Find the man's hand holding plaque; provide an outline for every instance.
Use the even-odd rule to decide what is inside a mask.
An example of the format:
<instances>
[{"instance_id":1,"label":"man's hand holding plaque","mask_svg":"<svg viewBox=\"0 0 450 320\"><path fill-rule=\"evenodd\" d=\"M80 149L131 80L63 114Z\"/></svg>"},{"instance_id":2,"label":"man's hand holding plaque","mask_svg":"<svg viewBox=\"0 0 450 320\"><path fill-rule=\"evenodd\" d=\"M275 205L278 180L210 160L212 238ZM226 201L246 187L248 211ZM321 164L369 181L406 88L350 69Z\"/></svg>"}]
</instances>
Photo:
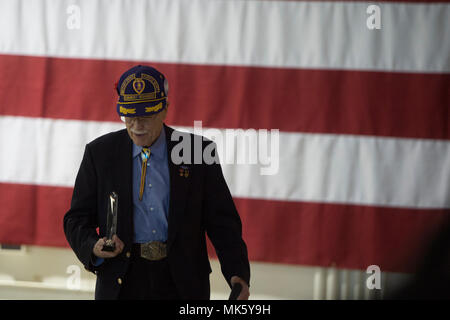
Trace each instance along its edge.
<instances>
[{"instance_id":1,"label":"man's hand holding plaque","mask_svg":"<svg viewBox=\"0 0 450 320\"><path fill-rule=\"evenodd\" d=\"M123 251L124 245L122 241L118 238L117 234L117 225L118 203L118 196L116 192L112 192L108 197L107 228L106 237L98 240L94 247L93 252L97 257L104 258L111 258L116 256Z\"/></svg>"},{"instance_id":2,"label":"man's hand holding plaque","mask_svg":"<svg viewBox=\"0 0 450 320\"><path fill-rule=\"evenodd\" d=\"M115 245L115 250L113 251L104 251L103 248L106 243L107 239L106 237L99 239L95 245L93 249L93 251L94 255L100 258L112 258L116 256L122 252L124 247L124 243L119 239L117 235L114 235L112 239Z\"/></svg>"}]
</instances>

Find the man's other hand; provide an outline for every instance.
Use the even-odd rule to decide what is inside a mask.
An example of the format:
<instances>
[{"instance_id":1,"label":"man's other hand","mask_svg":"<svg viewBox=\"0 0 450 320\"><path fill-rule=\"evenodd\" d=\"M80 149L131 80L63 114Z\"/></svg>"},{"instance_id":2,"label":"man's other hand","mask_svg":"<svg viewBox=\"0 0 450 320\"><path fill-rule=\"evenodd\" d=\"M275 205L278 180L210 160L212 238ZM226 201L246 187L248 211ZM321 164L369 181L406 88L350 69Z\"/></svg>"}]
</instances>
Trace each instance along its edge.
<instances>
[{"instance_id":1,"label":"man's other hand","mask_svg":"<svg viewBox=\"0 0 450 320\"><path fill-rule=\"evenodd\" d=\"M244 280L237 276L233 276L231 279L231 284L233 287L234 283L239 283L242 285L242 289L238 297L237 296L237 300L248 300L250 295L249 289L248 285Z\"/></svg>"}]
</instances>

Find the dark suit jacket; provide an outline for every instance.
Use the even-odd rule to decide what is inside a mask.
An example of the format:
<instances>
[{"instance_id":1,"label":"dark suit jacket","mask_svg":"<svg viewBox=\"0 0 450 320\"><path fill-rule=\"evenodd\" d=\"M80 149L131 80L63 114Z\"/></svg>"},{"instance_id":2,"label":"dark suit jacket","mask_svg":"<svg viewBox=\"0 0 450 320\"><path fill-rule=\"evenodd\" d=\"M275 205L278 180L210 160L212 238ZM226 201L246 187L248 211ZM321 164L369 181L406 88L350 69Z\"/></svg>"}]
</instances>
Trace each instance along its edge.
<instances>
[{"instance_id":1,"label":"dark suit jacket","mask_svg":"<svg viewBox=\"0 0 450 320\"><path fill-rule=\"evenodd\" d=\"M170 203L169 207L167 253L171 273L180 295L183 299L209 299L210 294L209 277L211 270L207 253L205 231L211 241L219 258L223 274L229 285L231 276L237 275L249 283L250 271L246 247L241 234L241 221L223 176L220 164L193 164L193 146L191 151L191 164L175 165L171 160L171 151L179 141L171 141L173 129L164 125L166 132L170 178ZM132 164L132 142L125 129L99 137L86 146L82 162L75 183L70 210L64 215L64 229L67 240L77 256L86 269L96 273L97 279L95 295L96 299L117 299L120 289L118 278L124 279L129 263L126 253L131 251L133 240ZM123 252L115 258L107 259L98 267L93 266L93 248L98 239L105 236L106 228L107 198L112 191L118 192L119 198L117 236L126 244ZM188 177L180 176L179 169L181 165L188 166L189 172ZM183 138L190 137L193 145L195 135L182 133ZM205 148L208 142L203 142L201 147Z\"/></svg>"}]
</instances>

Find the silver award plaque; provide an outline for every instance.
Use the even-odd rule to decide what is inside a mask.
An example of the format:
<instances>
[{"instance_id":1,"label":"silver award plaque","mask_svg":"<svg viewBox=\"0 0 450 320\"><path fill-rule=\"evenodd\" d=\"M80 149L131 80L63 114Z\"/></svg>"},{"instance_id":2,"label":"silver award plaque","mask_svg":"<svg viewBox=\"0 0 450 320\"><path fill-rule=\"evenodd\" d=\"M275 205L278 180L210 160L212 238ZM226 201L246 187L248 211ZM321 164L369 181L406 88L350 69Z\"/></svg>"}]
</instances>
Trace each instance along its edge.
<instances>
[{"instance_id":1,"label":"silver award plaque","mask_svg":"<svg viewBox=\"0 0 450 320\"><path fill-rule=\"evenodd\" d=\"M115 235L117 231L117 223L118 201L118 196L116 192L113 192L109 195L108 200L107 225L106 235L107 239L105 244L102 250L105 251L115 251L115 244L112 240L113 235Z\"/></svg>"}]
</instances>

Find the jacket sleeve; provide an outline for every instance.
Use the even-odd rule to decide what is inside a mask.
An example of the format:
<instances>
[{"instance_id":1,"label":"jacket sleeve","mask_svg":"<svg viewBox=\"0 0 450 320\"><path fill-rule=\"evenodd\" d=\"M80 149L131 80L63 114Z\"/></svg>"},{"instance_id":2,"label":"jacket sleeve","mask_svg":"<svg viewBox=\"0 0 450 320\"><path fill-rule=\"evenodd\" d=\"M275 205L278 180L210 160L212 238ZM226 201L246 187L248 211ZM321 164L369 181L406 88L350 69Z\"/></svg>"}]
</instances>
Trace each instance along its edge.
<instances>
[{"instance_id":1,"label":"jacket sleeve","mask_svg":"<svg viewBox=\"0 0 450 320\"><path fill-rule=\"evenodd\" d=\"M232 276L238 276L249 284L250 282L250 269L246 245L242 238L242 224L228 187L224 178L220 164L217 157L215 163L206 166L205 183L204 213L206 224L206 231L215 249L221 265L222 272L226 280L231 287L230 281Z\"/></svg>"},{"instance_id":2,"label":"jacket sleeve","mask_svg":"<svg viewBox=\"0 0 450 320\"><path fill-rule=\"evenodd\" d=\"M63 221L65 235L71 247L80 261L81 261L87 270L94 272L95 269L92 263L94 261L93 248L99 237L96 230L98 226L96 210L97 210L97 177L91 153L87 144L79 171L76 178L70 209L65 215Z\"/></svg>"}]
</instances>

